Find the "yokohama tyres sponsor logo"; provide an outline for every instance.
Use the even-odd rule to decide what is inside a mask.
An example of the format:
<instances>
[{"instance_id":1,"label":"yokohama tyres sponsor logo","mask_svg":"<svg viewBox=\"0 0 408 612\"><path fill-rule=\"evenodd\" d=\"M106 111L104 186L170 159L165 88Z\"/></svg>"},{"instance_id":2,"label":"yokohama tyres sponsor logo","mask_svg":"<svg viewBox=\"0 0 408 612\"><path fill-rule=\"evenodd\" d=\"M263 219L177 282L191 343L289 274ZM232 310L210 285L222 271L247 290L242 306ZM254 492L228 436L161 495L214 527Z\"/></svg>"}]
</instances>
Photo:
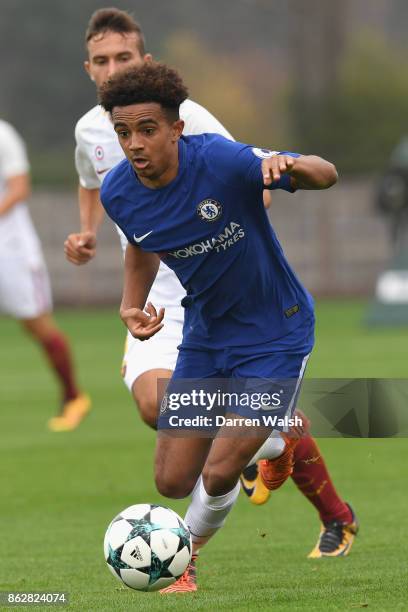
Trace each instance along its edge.
<instances>
[{"instance_id":1,"label":"yokohama tyres sponsor logo","mask_svg":"<svg viewBox=\"0 0 408 612\"><path fill-rule=\"evenodd\" d=\"M224 251L235 244L239 240L245 236L244 230L238 223L232 222L226 226L222 232L215 237L188 246L168 253L168 255L181 259L203 254L212 251L219 253Z\"/></svg>"}]
</instances>

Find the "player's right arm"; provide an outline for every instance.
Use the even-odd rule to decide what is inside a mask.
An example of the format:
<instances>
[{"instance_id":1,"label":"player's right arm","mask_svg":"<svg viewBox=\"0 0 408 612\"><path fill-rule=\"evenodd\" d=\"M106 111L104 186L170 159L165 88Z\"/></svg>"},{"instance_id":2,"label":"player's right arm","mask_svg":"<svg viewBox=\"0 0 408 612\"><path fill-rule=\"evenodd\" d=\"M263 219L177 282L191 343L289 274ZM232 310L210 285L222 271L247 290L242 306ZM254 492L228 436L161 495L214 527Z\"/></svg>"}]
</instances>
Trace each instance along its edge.
<instances>
[{"instance_id":1,"label":"player's right arm","mask_svg":"<svg viewBox=\"0 0 408 612\"><path fill-rule=\"evenodd\" d=\"M29 166L24 143L15 129L8 122L0 121L0 168L4 182L4 189L2 195L0 195L0 216L7 213L17 204L26 200L30 194L30 187Z\"/></svg>"},{"instance_id":2,"label":"player's right arm","mask_svg":"<svg viewBox=\"0 0 408 612\"><path fill-rule=\"evenodd\" d=\"M79 265L85 264L95 256L96 252L96 237L98 229L104 217L104 210L100 201L100 192L99 188L91 189L87 189L80 184L78 188L78 198L80 217L80 232L70 234L67 238L64 244L64 248L67 259L72 263Z\"/></svg>"},{"instance_id":3,"label":"player's right arm","mask_svg":"<svg viewBox=\"0 0 408 612\"><path fill-rule=\"evenodd\" d=\"M163 328L164 308L160 309L158 314L153 304L149 303L145 306L148 295L157 273L160 262L159 258L156 254L143 251L138 247L128 243L125 256L123 297L120 308L120 317L134 338L141 340L147 340Z\"/></svg>"},{"instance_id":4,"label":"player's right arm","mask_svg":"<svg viewBox=\"0 0 408 612\"><path fill-rule=\"evenodd\" d=\"M0 216L7 213L10 210L17 204L26 200L30 194L30 180L28 174L19 174L5 178L5 190L3 194L0 198Z\"/></svg>"},{"instance_id":5,"label":"player's right arm","mask_svg":"<svg viewBox=\"0 0 408 612\"><path fill-rule=\"evenodd\" d=\"M91 260L96 254L96 236L100 225L104 217L104 210L100 201L100 181L91 160L89 158L86 147L82 141L81 136L81 132L78 122L75 132L76 143L75 158L75 165L79 177L78 200L80 215L80 231L69 235L64 244L64 249L67 259L72 263L78 265L84 264Z\"/></svg>"}]
</instances>

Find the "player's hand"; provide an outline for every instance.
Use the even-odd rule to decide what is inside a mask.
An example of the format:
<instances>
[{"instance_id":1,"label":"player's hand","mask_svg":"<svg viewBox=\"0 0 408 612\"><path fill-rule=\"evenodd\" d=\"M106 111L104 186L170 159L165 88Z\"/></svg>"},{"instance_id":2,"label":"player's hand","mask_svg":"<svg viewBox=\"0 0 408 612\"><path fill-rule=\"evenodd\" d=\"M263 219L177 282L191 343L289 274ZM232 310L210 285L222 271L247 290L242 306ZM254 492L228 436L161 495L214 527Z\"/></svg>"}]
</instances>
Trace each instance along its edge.
<instances>
[{"instance_id":1,"label":"player's hand","mask_svg":"<svg viewBox=\"0 0 408 612\"><path fill-rule=\"evenodd\" d=\"M64 243L64 250L67 260L76 265L81 265L85 264L95 256L96 252L96 233L89 231L80 233L70 234Z\"/></svg>"},{"instance_id":2,"label":"player's hand","mask_svg":"<svg viewBox=\"0 0 408 612\"><path fill-rule=\"evenodd\" d=\"M164 325L162 322L164 317L165 309L161 307L158 314L156 308L149 302L146 306L144 311L138 308L121 309L120 314L122 321L124 322L132 336L140 340L147 340L158 332Z\"/></svg>"},{"instance_id":3,"label":"player's hand","mask_svg":"<svg viewBox=\"0 0 408 612\"><path fill-rule=\"evenodd\" d=\"M289 437L300 438L304 437L309 434L310 430L310 425L311 425L310 421L306 415L297 408L294 413L294 417L296 417L302 421L302 424L291 426L289 432Z\"/></svg>"},{"instance_id":4,"label":"player's hand","mask_svg":"<svg viewBox=\"0 0 408 612\"><path fill-rule=\"evenodd\" d=\"M262 170L264 185L269 186L272 182L280 180L282 174L290 174L296 163L296 158L285 155L274 155L271 157L262 160Z\"/></svg>"}]
</instances>

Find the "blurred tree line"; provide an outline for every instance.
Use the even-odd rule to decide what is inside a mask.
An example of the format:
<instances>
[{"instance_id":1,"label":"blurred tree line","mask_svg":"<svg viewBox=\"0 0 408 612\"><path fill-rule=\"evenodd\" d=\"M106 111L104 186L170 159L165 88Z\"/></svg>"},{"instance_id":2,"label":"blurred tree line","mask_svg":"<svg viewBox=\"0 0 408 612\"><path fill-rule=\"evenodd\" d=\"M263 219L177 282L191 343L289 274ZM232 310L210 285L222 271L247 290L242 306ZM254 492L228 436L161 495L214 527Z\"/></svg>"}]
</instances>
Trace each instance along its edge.
<instances>
[{"instance_id":1,"label":"blurred tree line","mask_svg":"<svg viewBox=\"0 0 408 612\"><path fill-rule=\"evenodd\" d=\"M141 23L146 34L148 51L179 68L189 86L191 97L211 110L239 140L275 148L291 148L305 153L314 152L334 160L342 173L374 173L382 170L395 144L407 130L408 66L406 31L408 4L405 0L255 0L172 0L141 0L124 2L119 0L114 5L131 11ZM85 57L83 35L91 13L105 4L94 0L79 0L69 3L58 0L0 0L0 41L2 58L0 100L0 116L12 122L27 140L36 182L72 186L76 181L73 163L73 130L76 120L95 103L95 93L81 66Z\"/></svg>"}]
</instances>

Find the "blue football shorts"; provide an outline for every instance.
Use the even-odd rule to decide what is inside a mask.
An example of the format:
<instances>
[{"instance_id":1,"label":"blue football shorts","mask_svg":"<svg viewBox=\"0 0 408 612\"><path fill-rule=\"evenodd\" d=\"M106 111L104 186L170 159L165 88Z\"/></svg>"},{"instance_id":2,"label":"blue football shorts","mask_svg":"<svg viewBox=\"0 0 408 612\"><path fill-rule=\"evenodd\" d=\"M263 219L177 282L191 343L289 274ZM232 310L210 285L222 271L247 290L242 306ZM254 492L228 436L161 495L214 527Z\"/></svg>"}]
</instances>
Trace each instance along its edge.
<instances>
[{"instance_id":1,"label":"blue football shorts","mask_svg":"<svg viewBox=\"0 0 408 612\"><path fill-rule=\"evenodd\" d=\"M211 431L213 434L222 423L222 416L231 413L241 418L254 420L255 424L270 426L274 429L284 431L288 429L282 422L292 418L308 359L314 345L314 320L309 320L282 339L250 346L229 347L222 350L210 350L180 345L176 366L160 407L158 426L159 430L178 430Z\"/></svg>"}]
</instances>

